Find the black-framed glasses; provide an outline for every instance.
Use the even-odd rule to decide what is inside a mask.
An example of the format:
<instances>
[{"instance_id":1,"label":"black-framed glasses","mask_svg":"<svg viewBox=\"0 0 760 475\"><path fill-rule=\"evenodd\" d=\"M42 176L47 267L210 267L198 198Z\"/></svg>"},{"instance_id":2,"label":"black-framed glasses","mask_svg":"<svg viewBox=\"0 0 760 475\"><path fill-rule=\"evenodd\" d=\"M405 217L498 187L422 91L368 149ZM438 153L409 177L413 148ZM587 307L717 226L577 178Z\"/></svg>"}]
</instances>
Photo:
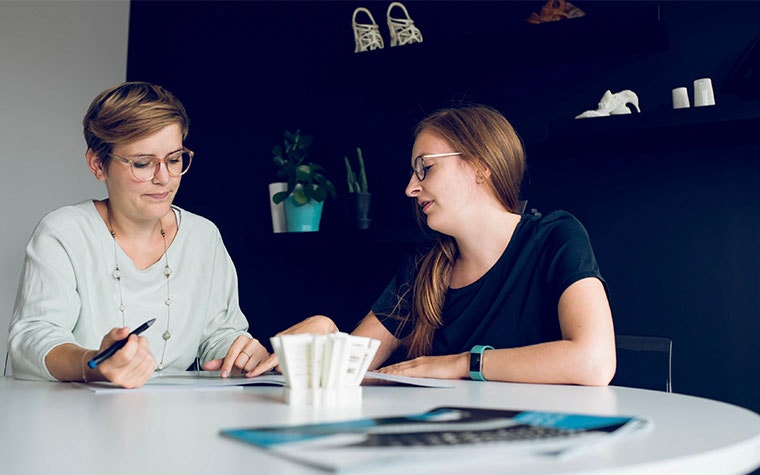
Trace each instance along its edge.
<instances>
[{"instance_id":1,"label":"black-framed glasses","mask_svg":"<svg viewBox=\"0 0 760 475\"><path fill-rule=\"evenodd\" d=\"M176 177L183 175L188 171L195 153L187 148L171 153L162 159L153 157L143 157L131 159L112 154L110 156L129 164L134 176L138 181L145 182L152 180L158 172L161 163L164 163L170 176Z\"/></svg>"},{"instance_id":2,"label":"black-framed glasses","mask_svg":"<svg viewBox=\"0 0 760 475\"><path fill-rule=\"evenodd\" d=\"M448 152L444 153L421 155L415 157L412 169L412 171L417 177L419 181L423 181L426 176L427 170L429 167L425 165L425 158L437 158L451 156L457 156L463 154L460 152Z\"/></svg>"}]
</instances>

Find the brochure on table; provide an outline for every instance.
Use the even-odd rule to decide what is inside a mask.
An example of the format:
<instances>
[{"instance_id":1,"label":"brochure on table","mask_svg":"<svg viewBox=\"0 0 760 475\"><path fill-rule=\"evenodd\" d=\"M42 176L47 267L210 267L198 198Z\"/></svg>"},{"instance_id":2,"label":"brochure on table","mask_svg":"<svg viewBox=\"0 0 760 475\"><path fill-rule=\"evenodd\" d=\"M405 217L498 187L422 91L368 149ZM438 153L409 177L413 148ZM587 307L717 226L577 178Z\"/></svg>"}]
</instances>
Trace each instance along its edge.
<instances>
[{"instance_id":1,"label":"brochure on table","mask_svg":"<svg viewBox=\"0 0 760 475\"><path fill-rule=\"evenodd\" d=\"M481 462L490 459L507 462L521 456L546 457L569 456L585 447L613 440L622 435L647 429L651 424L646 418L627 416L611 416L461 407L438 407L426 412L387 417L357 419L338 422L290 426L257 427L223 429L220 434L295 461L325 470L368 473L377 469L385 470L389 467L440 464L447 466L478 457Z\"/></svg>"},{"instance_id":2,"label":"brochure on table","mask_svg":"<svg viewBox=\"0 0 760 475\"><path fill-rule=\"evenodd\" d=\"M126 391L155 391L178 390L239 389L245 386L262 385L286 386L285 377L279 373L267 373L263 375L251 378L247 378L241 375L227 378L221 378L218 371L185 371L183 372L168 372L158 373L146 382L144 386L138 389L125 389L108 382L76 383L97 393L102 393ZM436 388L450 388L454 385L450 381L428 378L420 378L400 376L374 372L367 372L361 385L390 385L413 386Z\"/></svg>"}]
</instances>

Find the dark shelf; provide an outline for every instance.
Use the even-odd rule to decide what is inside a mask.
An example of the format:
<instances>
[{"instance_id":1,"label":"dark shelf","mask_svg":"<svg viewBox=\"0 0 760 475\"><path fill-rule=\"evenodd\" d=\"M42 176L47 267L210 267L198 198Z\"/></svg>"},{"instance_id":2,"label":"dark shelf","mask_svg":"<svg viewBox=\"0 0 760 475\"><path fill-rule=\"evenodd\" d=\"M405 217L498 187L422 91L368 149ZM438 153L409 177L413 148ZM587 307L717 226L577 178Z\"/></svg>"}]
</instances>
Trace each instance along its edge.
<instances>
[{"instance_id":1,"label":"dark shelf","mask_svg":"<svg viewBox=\"0 0 760 475\"><path fill-rule=\"evenodd\" d=\"M549 124L547 134L548 140L582 136L591 136L613 132L668 128L689 127L704 125L712 126L750 124L760 119L760 102L750 102L736 105L726 106L721 105L637 113L625 115L556 121Z\"/></svg>"},{"instance_id":2,"label":"dark shelf","mask_svg":"<svg viewBox=\"0 0 760 475\"><path fill-rule=\"evenodd\" d=\"M731 105L720 105L705 107L636 113L625 115L554 121L548 124L545 137L530 144L532 151L562 151L562 154L579 153L590 155L601 153L609 153L612 149L617 154L638 153L649 150L672 150L760 143L760 102L745 102Z\"/></svg>"}]
</instances>

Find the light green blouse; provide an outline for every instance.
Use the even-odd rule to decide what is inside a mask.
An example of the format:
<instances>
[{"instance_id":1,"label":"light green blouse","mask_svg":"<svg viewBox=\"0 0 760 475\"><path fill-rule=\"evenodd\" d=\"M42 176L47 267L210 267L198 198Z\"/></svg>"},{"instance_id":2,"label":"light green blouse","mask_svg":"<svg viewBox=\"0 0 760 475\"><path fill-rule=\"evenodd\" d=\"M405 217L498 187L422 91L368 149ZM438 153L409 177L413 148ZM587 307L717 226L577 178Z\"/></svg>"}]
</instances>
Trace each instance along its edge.
<instances>
[{"instance_id":1,"label":"light green blouse","mask_svg":"<svg viewBox=\"0 0 760 475\"><path fill-rule=\"evenodd\" d=\"M45 356L53 347L70 342L89 349L98 349L104 335L113 328L122 326L121 301L125 306L125 322L132 330L150 318L158 319L144 334L158 365L164 346L162 335L167 329L167 292L163 258L145 270L138 270L131 260L115 243L91 200L79 204L63 207L46 215L36 227L28 244L10 328L9 351L14 377L22 379L55 380L44 364ZM166 369L184 370L192 364L197 355L202 362L223 357L236 337L247 334L248 323L239 306L236 271L216 226L209 220L174 206L180 228L167 253L172 272L169 280L171 300L170 337L163 360ZM117 260L121 273L121 299L118 284L113 275Z\"/></svg>"}]
</instances>

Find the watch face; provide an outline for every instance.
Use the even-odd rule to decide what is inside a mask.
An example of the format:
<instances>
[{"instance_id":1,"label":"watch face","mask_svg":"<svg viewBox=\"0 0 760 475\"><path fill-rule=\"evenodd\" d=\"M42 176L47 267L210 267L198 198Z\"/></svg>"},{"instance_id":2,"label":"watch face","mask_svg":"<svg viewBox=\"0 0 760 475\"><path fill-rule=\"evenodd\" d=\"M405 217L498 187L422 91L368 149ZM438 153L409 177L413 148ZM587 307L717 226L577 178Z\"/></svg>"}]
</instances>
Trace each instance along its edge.
<instances>
[{"instance_id":1,"label":"watch face","mask_svg":"<svg viewBox=\"0 0 760 475\"><path fill-rule=\"evenodd\" d=\"M481 366L481 360L482 354L478 353L470 353L470 366L469 371L472 372L480 372Z\"/></svg>"}]
</instances>

